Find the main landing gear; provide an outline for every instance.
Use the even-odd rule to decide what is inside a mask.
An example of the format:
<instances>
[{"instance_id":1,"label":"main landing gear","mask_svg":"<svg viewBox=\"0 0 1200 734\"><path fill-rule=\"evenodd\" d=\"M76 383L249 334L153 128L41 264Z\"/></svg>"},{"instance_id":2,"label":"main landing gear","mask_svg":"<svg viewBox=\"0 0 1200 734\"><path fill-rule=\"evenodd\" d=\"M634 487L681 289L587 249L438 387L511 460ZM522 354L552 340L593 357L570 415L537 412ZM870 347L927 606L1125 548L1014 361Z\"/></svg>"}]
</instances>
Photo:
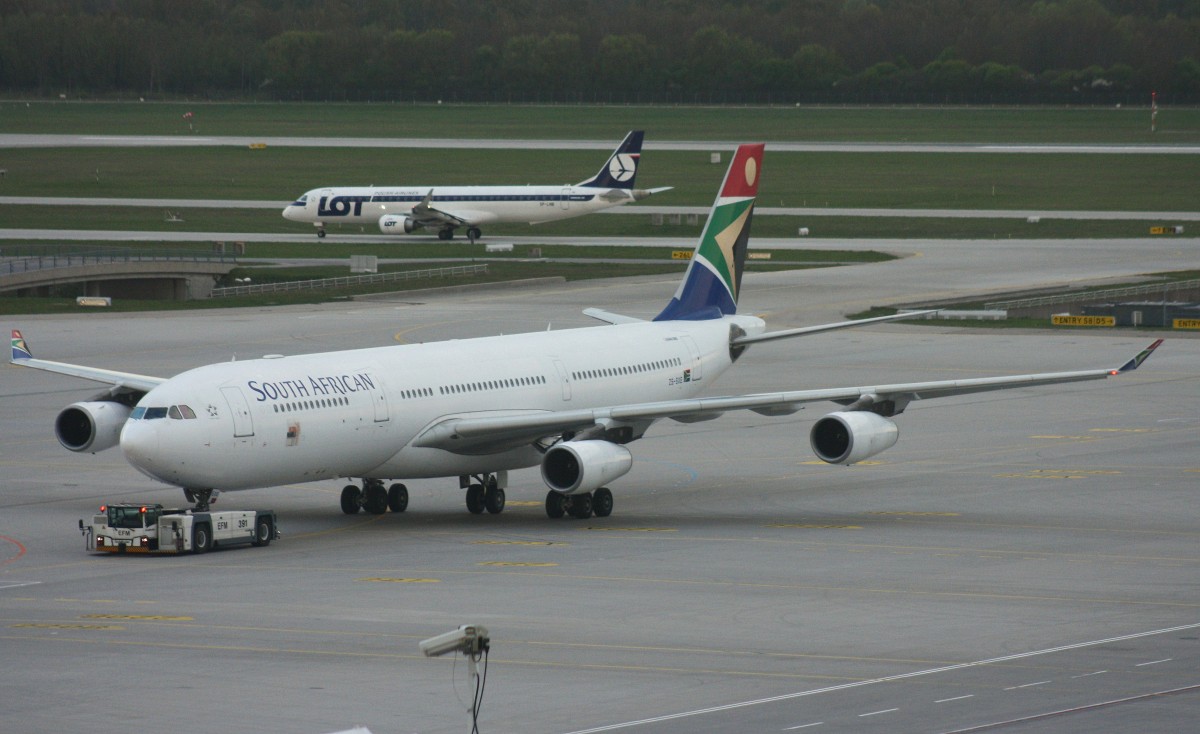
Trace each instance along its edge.
<instances>
[{"instance_id":1,"label":"main landing gear","mask_svg":"<svg viewBox=\"0 0 1200 734\"><path fill-rule=\"evenodd\" d=\"M547 494L545 506L548 517L555 519L561 518L568 514L572 517L578 519L587 519L593 516L600 517L607 517L611 514L613 507L613 496L610 490L602 487L591 493L587 493L566 495L552 490Z\"/></svg>"},{"instance_id":2,"label":"main landing gear","mask_svg":"<svg viewBox=\"0 0 1200 734\"><path fill-rule=\"evenodd\" d=\"M466 234L469 240L472 244L483 235L479 227L471 226L466 229ZM451 240L454 236L454 227L445 227L438 230L438 238L441 240Z\"/></svg>"},{"instance_id":3,"label":"main landing gear","mask_svg":"<svg viewBox=\"0 0 1200 734\"><path fill-rule=\"evenodd\" d=\"M504 487L499 486L499 478L494 473L484 476L477 476L473 478L476 480L473 484L469 476L460 477L460 485L466 485L466 493L465 500L468 511L474 514L482 514L485 510L491 514L498 514L503 511L506 499Z\"/></svg>"},{"instance_id":4,"label":"main landing gear","mask_svg":"<svg viewBox=\"0 0 1200 734\"><path fill-rule=\"evenodd\" d=\"M398 513L406 511L408 503L408 492L405 484L395 483L385 489L384 484L380 479L365 480L362 489L355 485L348 485L343 488L341 495L341 509L346 514L356 514L361 509L371 514L383 514L388 510Z\"/></svg>"}]
</instances>

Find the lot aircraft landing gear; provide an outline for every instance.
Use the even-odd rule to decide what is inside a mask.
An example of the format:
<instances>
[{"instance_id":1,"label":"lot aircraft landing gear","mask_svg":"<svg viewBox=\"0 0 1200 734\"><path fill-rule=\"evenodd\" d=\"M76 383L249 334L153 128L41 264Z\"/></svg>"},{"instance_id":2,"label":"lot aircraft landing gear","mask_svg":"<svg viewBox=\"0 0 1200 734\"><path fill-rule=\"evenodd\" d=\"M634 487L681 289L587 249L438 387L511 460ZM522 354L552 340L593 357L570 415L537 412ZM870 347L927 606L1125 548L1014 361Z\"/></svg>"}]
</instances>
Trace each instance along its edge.
<instances>
[{"instance_id":1,"label":"lot aircraft landing gear","mask_svg":"<svg viewBox=\"0 0 1200 734\"><path fill-rule=\"evenodd\" d=\"M593 516L600 517L606 517L611 514L613 507L613 497L610 490L602 487L591 493L566 495L552 490L547 494L545 506L548 517L555 519L561 518L568 514L577 519L587 519Z\"/></svg>"},{"instance_id":2,"label":"lot aircraft landing gear","mask_svg":"<svg viewBox=\"0 0 1200 734\"><path fill-rule=\"evenodd\" d=\"M472 477L468 475L460 476L460 486L466 487L466 507L473 514L482 514L485 510L491 514L498 514L503 511L506 499L505 491L502 484L506 483L506 472L473 477L476 481L472 483Z\"/></svg>"},{"instance_id":3,"label":"lot aircraft landing gear","mask_svg":"<svg viewBox=\"0 0 1200 734\"><path fill-rule=\"evenodd\" d=\"M475 241L481 237L481 230L477 227L469 227L466 232L470 242L474 244Z\"/></svg>"},{"instance_id":4,"label":"lot aircraft landing gear","mask_svg":"<svg viewBox=\"0 0 1200 734\"><path fill-rule=\"evenodd\" d=\"M453 238L454 232L453 228L448 227L438 230L438 238L441 240L449 240Z\"/></svg>"}]
</instances>

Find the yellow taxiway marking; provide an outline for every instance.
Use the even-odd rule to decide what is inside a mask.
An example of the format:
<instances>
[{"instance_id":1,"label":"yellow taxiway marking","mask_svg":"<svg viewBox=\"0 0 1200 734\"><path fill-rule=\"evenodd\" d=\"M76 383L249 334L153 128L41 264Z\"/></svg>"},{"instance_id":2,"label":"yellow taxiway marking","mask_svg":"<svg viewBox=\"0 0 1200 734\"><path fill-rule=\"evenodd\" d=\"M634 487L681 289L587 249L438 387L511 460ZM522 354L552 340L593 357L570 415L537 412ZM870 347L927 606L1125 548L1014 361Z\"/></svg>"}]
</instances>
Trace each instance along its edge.
<instances>
[{"instance_id":1,"label":"yellow taxiway marking","mask_svg":"<svg viewBox=\"0 0 1200 734\"><path fill-rule=\"evenodd\" d=\"M533 501L529 500L523 501L517 501L515 500L506 502L506 507L540 507L545 503L538 501Z\"/></svg>"},{"instance_id":2,"label":"yellow taxiway marking","mask_svg":"<svg viewBox=\"0 0 1200 734\"><path fill-rule=\"evenodd\" d=\"M56 629L74 629L97 630L124 630L125 627L118 625L85 624L79 623L17 623L8 626L15 628L33 628Z\"/></svg>"},{"instance_id":3,"label":"yellow taxiway marking","mask_svg":"<svg viewBox=\"0 0 1200 734\"><path fill-rule=\"evenodd\" d=\"M1073 435L1031 435L1030 439L1063 440L1090 441L1098 440L1097 436Z\"/></svg>"},{"instance_id":4,"label":"yellow taxiway marking","mask_svg":"<svg viewBox=\"0 0 1200 734\"><path fill-rule=\"evenodd\" d=\"M619 532L644 532L648 533L661 532L678 532L677 528L636 527L617 527L595 526L586 526L584 530Z\"/></svg>"},{"instance_id":5,"label":"yellow taxiway marking","mask_svg":"<svg viewBox=\"0 0 1200 734\"><path fill-rule=\"evenodd\" d=\"M818 459L798 462L799 465L810 466L830 466L829 462L825 462ZM855 466L874 466L881 465L885 462L878 460L865 460L854 463Z\"/></svg>"},{"instance_id":6,"label":"yellow taxiway marking","mask_svg":"<svg viewBox=\"0 0 1200 734\"><path fill-rule=\"evenodd\" d=\"M1145 433L1154 432L1158 429L1150 428L1094 428L1089 431L1092 432L1125 433Z\"/></svg>"},{"instance_id":7,"label":"yellow taxiway marking","mask_svg":"<svg viewBox=\"0 0 1200 734\"><path fill-rule=\"evenodd\" d=\"M875 511L866 513L870 515L901 516L922 517L955 517L960 516L960 513L954 512L932 512L910 511Z\"/></svg>"},{"instance_id":8,"label":"yellow taxiway marking","mask_svg":"<svg viewBox=\"0 0 1200 734\"><path fill-rule=\"evenodd\" d=\"M828 524L787 523L775 523L766 525L763 527L790 529L833 529L856 530L861 530L862 526L850 525Z\"/></svg>"},{"instance_id":9,"label":"yellow taxiway marking","mask_svg":"<svg viewBox=\"0 0 1200 734\"><path fill-rule=\"evenodd\" d=\"M385 577L365 577L356 579L356 581L386 583L440 583L440 579L424 578L407 578Z\"/></svg>"},{"instance_id":10,"label":"yellow taxiway marking","mask_svg":"<svg viewBox=\"0 0 1200 734\"><path fill-rule=\"evenodd\" d=\"M86 614L81 617L85 619L103 619L126 620L173 621L194 621L194 617L186 616L148 615L116 614Z\"/></svg>"},{"instance_id":11,"label":"yellow taxiway marking","mask_svg":"<svg viewBox=\"0 0 1200 734\"><path fill-rule=\"evenodd\" d=\"M473 544L498 545L544 546L560 546L569 545L566 543L547 541L519 541L515 540L511 541L493 540L481 540L479 541L473 541Z\"/></svg>"},{"instance_id":12,"label":"yellow taxiway marking","mask_svg":"<svg viewBox=\"0 0 1200 734\"><path fill-rule=\"evenodd\" d=\"M555 567L560 564L552 562L516 562L496 561L480 562L478 565L484 566L501 567Z\"/></svg>"},{"instance_id":13,"label":"yellow taxiway marking","mask_svg":"<svg viewBox=\"0 0 1200 734\"><path fill-rule=\"evenodd\" d=\"M1039 469L1025 472L1004 473L993 475L998 478L1058 479L1083 479L1095 476L1112 475L1119 475L1123 472L1116 470L1080 470L1058 469Z\"/></svg>"}]
</instances>

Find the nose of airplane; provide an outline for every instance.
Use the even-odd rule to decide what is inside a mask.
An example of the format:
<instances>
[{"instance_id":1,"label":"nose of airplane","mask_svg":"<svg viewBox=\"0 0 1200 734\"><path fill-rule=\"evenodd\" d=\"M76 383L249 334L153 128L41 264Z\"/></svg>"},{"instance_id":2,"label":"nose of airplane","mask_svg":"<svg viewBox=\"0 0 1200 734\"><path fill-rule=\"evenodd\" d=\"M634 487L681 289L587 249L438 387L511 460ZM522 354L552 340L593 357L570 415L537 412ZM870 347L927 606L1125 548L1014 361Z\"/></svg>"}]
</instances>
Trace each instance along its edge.
<instances>
[{"instance_id":1,"label":"nose of airplane","mask_svg":"<svg viewBox=\"0 0 1200 734\"><path fill-rule=\"evenodd\" d=\"M160 478L161 470L159 453L160 441L157 429L153 421L131 421L126 422L121 432L120 439L120 446L127 461L141 472L153 478Z\"/></svg>"},{"instance_id":2,"label":"nose of airplane","mask_svg":"<svg viewBox=\"0 0 1200 734\"><path fill-rule=\"evenodd\" d=\"M290 204L283 209L282 214L283 218L293 221L298 220L299 214L302 210L294 204Z\"/></svg>"}]
</instances>

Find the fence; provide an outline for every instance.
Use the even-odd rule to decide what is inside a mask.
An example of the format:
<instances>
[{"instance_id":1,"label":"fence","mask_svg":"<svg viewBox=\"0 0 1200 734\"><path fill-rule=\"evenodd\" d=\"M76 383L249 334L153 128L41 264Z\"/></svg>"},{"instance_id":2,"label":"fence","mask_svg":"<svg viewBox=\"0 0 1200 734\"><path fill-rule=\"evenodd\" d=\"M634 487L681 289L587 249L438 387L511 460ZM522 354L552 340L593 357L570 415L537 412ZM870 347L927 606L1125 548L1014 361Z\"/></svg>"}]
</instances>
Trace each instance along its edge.
<instances>
[{"instance_id":1,"label":"fence","mask_svg":"<svg viewBox=\"0 0 1200 734\"><path fill-rule=\"evenodd\" d=\"M1130 296L1155 296L1162 295L1165 300L1170 293L1182 291L1200 289L1200 279L1126 287L1114 289L1066 293L1049 296L986 303L985 308L991 310L1009 310L1078 302L1082 300L1091 300L1097 302L1106 302Z\"/></svg>"},{"instance_id":2,"label":"fence","mask_svg":"<svg viewBox=\"0 0 1200 734\"><path fill-rule=\"evenodd\" d=\"M489 273L487 264L468 265L353 276L300 281L292 281L214 288L211 294L213 298L304 290L335 288L424 279L471 276Z\"/></svg>"},{"instance_id":3,"label":"fence","mask_svg":"<svg viewBox=\"0 0 1200 734\"><path fill-rule=\"evenodd\" d=\"M0 248L0 276L59 268L106 264L150 261L203 262L236 262L235 255L216 252L183 250L152 250L133 248L86 248L58 246L48 246L6 247Z\"/></svg>"}]
</instances>

